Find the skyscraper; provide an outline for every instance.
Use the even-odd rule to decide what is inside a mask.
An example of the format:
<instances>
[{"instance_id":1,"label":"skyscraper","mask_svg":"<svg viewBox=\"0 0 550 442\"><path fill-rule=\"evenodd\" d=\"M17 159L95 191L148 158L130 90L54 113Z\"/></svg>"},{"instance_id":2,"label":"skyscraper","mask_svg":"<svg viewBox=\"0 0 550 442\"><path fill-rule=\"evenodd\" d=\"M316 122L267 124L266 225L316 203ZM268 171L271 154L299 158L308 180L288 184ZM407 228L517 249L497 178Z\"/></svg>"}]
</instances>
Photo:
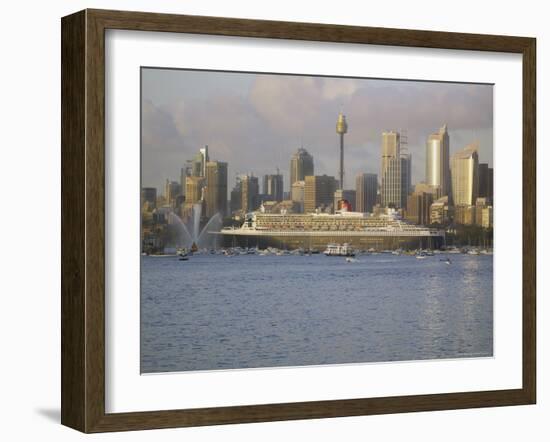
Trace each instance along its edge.
<instances>
[{"instance_id":1,"label":"skyscraper","mask_svg":"<svg viewBox=\"0 0 550 442\"><path fill-rule=\"evenodd\" d=\"M278 202L283 200L283 176L278 173L273 175L264 175L263 180L263 194L268 196L274 201L278 201Z\"/></svg>"},{"instance_id":2,"label":"skyscraper","mask_svg":"<svg viewBox=\"0 0 550 442\"><path fill-rule=\"evenodd\" d=\"M181 195L185 195L186 185L186 177L191 175L190 170L186 167L182 167L180 170L180 183Z\"/></svg>"},{"instance_id":3,"label":"skyscraper","mask_svg":"<svg viewBox=\"0 0 550 442\"><path fill-rule=\"evenodd\" d=\"M200 148L199 153L201 157L201 165L202 167L201 172L201 176L205 177L206 175L206 166L207 164L210 160L208 150L208 145L206 145L202 148Z\"/></svg>"},{"instance_id":4,"label":"skyscraper","mask_svg":"<svg viewBox=\"0 0 550 442\"><path fill-rule=\"evenodd\" d=\"M488 163L480 163L478 169L478 175L479 187L478 196L492 200L493 194L493 168L488 167Z\"/></svg>"},{"instance_id":5,"label":"skyscraper","mask_svg":"<svg viewBox=\"0 0 550 442\"><path fill-rule=\"evenodd\" d=\"M187 176L186 179L186 189L185 193L186 197L185 202L186 206L192 205L198 203L202 198L202 191L204 184L204 178L195 176Z\"/></svg>"},{"instance_id":6,"label":"skyscraper","mask_svg":"<svg viewBox=\"0 0 550 442\"><path fill-rule=\"evenodd\" d=\"M205 177L206 173L206 165L210 160L208 151L208 147L206 144L204 147L199 149L199 151L186 167L187 171L187 175L198 177Z\"/></svg>"},{"instance_id":7,"label":"skyscraper","mask_svg":"<svg viewBox=\"0 0 550 442\"><path fill-rule=\"evenodd\" d=\"M347 132L348 127L345 116L341 112L338 116L336 127L336 131L339 136L340 154L339 179L339 189L342 190L344 189L344 136Z\"/></svg>"},{"instance_id":8,"label":"skyscraper","mask_svg":"<svg viewBox=\"0 0 550 442\"><path fill-rule=\"evenodd\" d=\"M387 170L389 162L392 158L400 157L400 133L393 131L392 131L382 133L381 166L381 177L383 180L384 172Z\"/></svg>"},{"instance_id":9,"label":"skyscraper","mask_svg":"<svg viewBox=\"0 0 550 442\"><path fill-rule=\"evenodd\" d=\"M477 143L473 143L453 155L451 161L451 174L453 205L458 206L466 205L470 206L474 205L478 194L478 147Z\"/></svg>"},{"instance_id":10,"label":"skyscraper","mask_svg":"<svg viewBox=\"0 0 550 442\"><path fill-rule=\"evenodd\" d=\"M407 201L405 218L409 221L421 225L426 225L430 224L431 208L433 201L433 193L425 192L415 192L412 195L408 196Z\"/></svg>"},{"instance_id":11,"label":"skyscraper","mask_svg":"<svg viewBox=\"0 0 550 442\"><path fill-rule=\"evenodd\" d=\"M410 186L411 154L401 154L401 137L398 131L382 132L381 179L381 206L399 208L405 207Z\"/></svg>"},{"instance_id":12,"label":"skyscraper","mask_svg":"<svg viewBox=\"0 0 550 442\"><path fill-rule=\"evenodd\" d=\"M299 208L299 212L303 212L304 208L305 188L305 181L297 181L292 185L291 192L291 200L297 203Z\"/></svg>"},{"instance_id":13,"label":"skyscraper","mask_svg":"<svg viewBox=\"0 0 550 442\"><path fill-rule=\"evenodd\" d=\"M450 191L449 149L449 137L446 123L439 131L430 135L427 140L426 145L426 159L425 182L435 189L436 198L448 195Z\"/></svg>"},{"instance_id":14,"label":"skyscraper","mask_svg":"<svg viewBox=\"0 0 550 442\"><path fill-rule=\"evenodd\" d=\"M166 204L175 207L175 202L176 198L181 192L181 187L179 183L175 181L171 181L167 179L166 181L165 188L165 194Z\"/></svg>"},{"instance_id":15,"label":"skyscraper","mask_svg":"<svg viewBox=\"0 0 550 442\"><path fill-rule=\"evenodd\" d=\"M241 210L246 213L256 210L259 206L258 202L259 190L258 178L251 175L246 175L241 178Z\"/></svg>"},{"instance_id":16,"label":"skyscraper","mask_svg":"<svg viewBox=\"0 0 550 442\"><path fill-rule=\"evenodd\" d=\"M372 212L374 206L376 202L378 183L378 179L376 174L368 173L358 174L356 178L356 197L355 210L359 212Z\"/></svg>"},{"instance_id":17,"label":"skyscraper","mask_svg":"<svg viewBox=\"0 0 550 442\"><path fill-rule=\"evenodd\" d=\"M230 211L232 215L235 212L240 211L242 207L242 190L241 177L238 176L236 179L236 182L230 194Z\"/></svg>"},{"instance_id":18,"label":"skyscraper","mask_svg":"<svg viewBox=\"0 0 550 442\"><path fill-rule=\"evenodd\" d=\"M314 176L314 164L313 157L303 147L298 149L296 153L291 157L290 168L290 183L289 187L291 190L293 182L299 181L303 181L306 176Z\"/></svg>"},{"instance_id":19,"label":"skyscraper","mask_svg":"<svg viewBox=\"0 0 550 442\"><path fill-rule=\"evenodd\" d=\"M206 217L210 218L211 217L218 213L223 217L226 215L227 209L227 163L215 161L208 161L205 169L206 177L205 198L206 206Z\"/></svg>"},{"instance_id":20,"label":"skyscraper","mask_svg":"<svg viewBox=\"0 0 550 442\"><path fill-rule=\"evenodd\" d=\"M156 188L148 187L144 187L141 191L141 206L143 207L146 202L150 207L155 208L156 206L157 193L157 189Z\"/></svg>"},{"instance_id":21,"label":"skyscraper","mask_svg":"<svg viewBox=\"0 0 550 442\"><path fill-rule=\"evenodd\" d=\"M336 182L335 177L325 175L321 176L305 176L304 197L304 213L313 213L318 208L331 208L333 204L334 193L336 189Z\"/></svg>"},{"instance_id":22,"label":"skyscraper","mask_svg":"<svg viewBox=\"0 0 550 442\"><path fill-rule=\"evenodd\" d=\"M401 162L401 206L402 208L406 207L407 203L407 198L411 190L412 184L412 176L411 178L412 170L412 155L401 152L400 158Z\"/></svg>"}]
</instances>

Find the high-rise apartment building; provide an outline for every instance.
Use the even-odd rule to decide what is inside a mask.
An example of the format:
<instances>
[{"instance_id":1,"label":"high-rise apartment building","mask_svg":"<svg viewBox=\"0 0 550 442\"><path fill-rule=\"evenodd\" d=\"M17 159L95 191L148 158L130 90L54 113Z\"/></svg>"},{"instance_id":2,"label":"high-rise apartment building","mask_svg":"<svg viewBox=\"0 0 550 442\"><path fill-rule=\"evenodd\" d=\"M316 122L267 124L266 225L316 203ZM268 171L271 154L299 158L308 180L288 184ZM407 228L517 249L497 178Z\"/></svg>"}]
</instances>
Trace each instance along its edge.
<instances>
[{"instance_id":1,"label":"high-rise apartment building","mask_svg":"<svg viewBox=\"0 0 550 442\"><path fill-rule=\"evenodd\" d=\"M314 164L313 157L308 153L306 149L301 148L291 157L290 166L290 183L289 188L292 188L292 184L297 181L303 181L306 176L314 176Z\"/></svg>"},{"instance_id":2,"label":"high-rise apartment building","mask_svg":"<svg viewBox=\"0 0 550 442\"><path fill-rule=\"evenodd\" d=\"M378 184L378 179L376 174L368 173L358 174L356 178L356 198L355 209L356 211L365 213L367 212L371 213L373 211L373 207L376 203Z\"/></svg>"},{"instance_id":3,"label":"high-rise apartment building","mask_svg":"<svg viewBox=\"0 0 550 442\"><path fill-rule=\"evenodd\" d=\"M310 213L315 212L316 209L320 208L324 210L332 209L334 195L336 188L336 179L332 176L323 175L321 176L305 176L304 195L304 213Z\"/></svg>"},{"instance_id":4,"label":"high-rise apartment building","mask_svg":"<svg viewBox=\"0 0 550 442\"><path fill-rule=\"evenodd\" d=\"M427 140L426 145L426 157L425 184L432 186L435 190L436 199L448 195L450 190L449 148L450 149L449 137L446 124L438 130L439 131L430 135Z\"/></svg>"}]
</instances>

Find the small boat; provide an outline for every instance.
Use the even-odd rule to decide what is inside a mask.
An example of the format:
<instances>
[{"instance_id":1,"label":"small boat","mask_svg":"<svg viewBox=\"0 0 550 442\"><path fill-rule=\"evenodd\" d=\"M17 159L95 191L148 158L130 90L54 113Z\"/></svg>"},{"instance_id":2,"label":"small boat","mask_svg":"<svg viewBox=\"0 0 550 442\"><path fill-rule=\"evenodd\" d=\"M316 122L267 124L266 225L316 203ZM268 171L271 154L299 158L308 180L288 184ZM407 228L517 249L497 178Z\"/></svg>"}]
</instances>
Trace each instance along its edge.
<instances>
[{"instance_id":1,"label":"small boat","mask_svg":"<svg viewBox=\"0 0 550 442\"><path fill-rule=\"evenodd\" d=\"M440 261L446 264L447 265L449 265L453 262L450 260L451 259L447 257L446 259L441 259Z\"/></svg>"},{"instance_id":2,"label":"small boat","mask_svg":"<svg viewBox=\"0 0 550 442\"><path fill-rule=\"evenodd\" d=\"M342 245L338 244L328 244L326 249L323 253L327 256L344 256L351 257L355 256L354 250L352 248L347 242Z\"/></svg>"},{"instance_id":3,"label":"small boat","mask_svg":"<svg viewBox=\"0 0 550 442\"><path fill-rule=\"evenodd\" d=\"M188 261L189 259L190 258L186 255L180 255L178 259L180 260L178 261Z\"/></svg>"},{"instance_id":4,"label":"small boat","mask_svg":"<svg viewBox=\"0 0 550 442\"><path fill-rule=\"evenodd\" d=\"M346 257L345 260L346 258L346 262L350 263L354 263L357 262L357 259L356 259L352 257Z\"/></svg>"},{"instance_id":5,"label":"small boat","mask_svg":"<svg viewBox=\"0 0 550 442\"><path fill-rule=\"evenodd\" d=\"M416 259L424 259L428 256L423 252L420 253L416 255L415 256Z\"/></svg>"}]
</instances>

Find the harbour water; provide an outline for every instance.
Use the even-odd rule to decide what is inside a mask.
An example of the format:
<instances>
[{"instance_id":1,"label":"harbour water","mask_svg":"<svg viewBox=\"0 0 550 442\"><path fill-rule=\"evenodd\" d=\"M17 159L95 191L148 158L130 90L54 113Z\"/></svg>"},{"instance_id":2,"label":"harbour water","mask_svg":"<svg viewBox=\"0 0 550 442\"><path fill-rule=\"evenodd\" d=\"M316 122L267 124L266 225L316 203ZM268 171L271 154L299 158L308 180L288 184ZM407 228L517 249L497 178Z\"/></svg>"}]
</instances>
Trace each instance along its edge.
<instances>
[{"instance_id":1,"label":"harbour water","mask_svg":"<svg viewBox=\"0 0 550 442\"><path fill-rule=\"evenodd\" d=\"M206 254L193 256L187 261L179 261L177 257L159 257L143 256L141 260L141 373L374 362L493 356L493 257L489 255L437 255L415 260L414 256L383 254L358 256L355 262L347 262L343 257L252 255L227 256ZM449 256L451 264L443 262Z\"/></svg>"}]
</instances>

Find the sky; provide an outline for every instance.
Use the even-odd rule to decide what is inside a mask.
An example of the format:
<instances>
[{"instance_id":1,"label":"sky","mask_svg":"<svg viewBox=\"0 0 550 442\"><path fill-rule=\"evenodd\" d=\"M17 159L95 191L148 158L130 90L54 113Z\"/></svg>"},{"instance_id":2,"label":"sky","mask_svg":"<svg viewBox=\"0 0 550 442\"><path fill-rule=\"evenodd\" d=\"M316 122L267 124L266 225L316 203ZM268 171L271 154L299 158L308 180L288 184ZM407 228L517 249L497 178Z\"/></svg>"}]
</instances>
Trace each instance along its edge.
<instances>
[{"instance_id":1,"label":"sky","mask_svg":"<svg viewBox=\"0 0 550 442\"><path fill-rule=\"evenodd\" d=\"M383 131L394 130L406 132L408 140L408 152L412 154L412 184L424 181L426 138L446 123L448 127L451 155L471 142L478 142L480 162L487 162L492 168L493 156L493 85L480 84L332 77L142 68L142 186L155 187L162 193L166 179L179 181L181 167L204 145L209 145L210 160L228 162L228 187L232 189L237 174L252 173L257 177L276 173L277 167L284 176L285 191L289 191L289 168L291 155L302 145L314 158L315 175L338 175L339 161L339 142L335 127L338 114L342 110L348 123L348 132L345 136L345 189L354 189L355 175L365 172L380 174L381 136Z\"/></svg>"}]
</instances>

